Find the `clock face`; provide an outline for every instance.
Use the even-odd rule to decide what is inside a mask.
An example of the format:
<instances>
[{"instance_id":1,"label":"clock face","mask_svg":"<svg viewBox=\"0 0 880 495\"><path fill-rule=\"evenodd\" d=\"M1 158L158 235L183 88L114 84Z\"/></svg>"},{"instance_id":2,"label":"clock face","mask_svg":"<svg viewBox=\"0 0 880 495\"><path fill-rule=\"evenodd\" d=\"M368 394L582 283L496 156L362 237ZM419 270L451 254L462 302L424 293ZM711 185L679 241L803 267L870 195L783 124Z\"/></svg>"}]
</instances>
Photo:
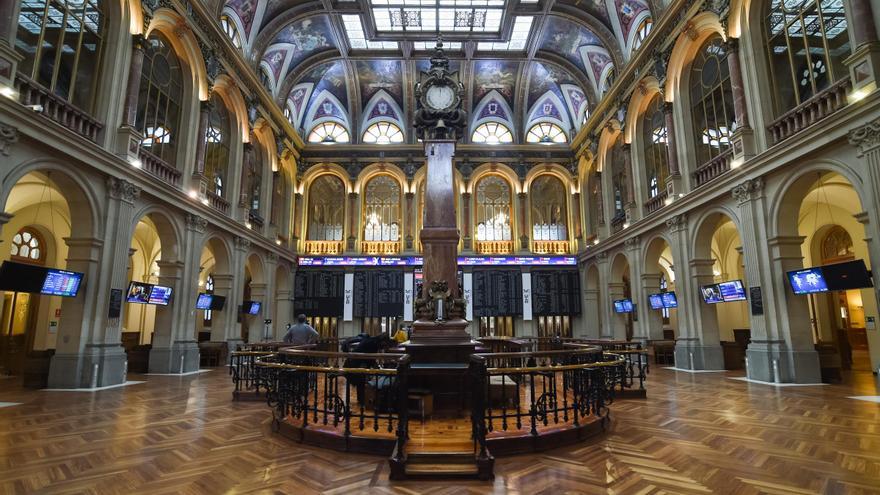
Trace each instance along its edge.
<instances>
[{"instance_id":1,"label":"clock face","mask_svg":"<svg viewBox=\"0 0 880 495\"><path fill-rule=\"evenodd\" d=\"M454 103L455 95L453 88L445 85L434 85L429 88L426 93L426 103L432 108L436 110L442 110L449 107Z\"/></svg>"}]
</instances>

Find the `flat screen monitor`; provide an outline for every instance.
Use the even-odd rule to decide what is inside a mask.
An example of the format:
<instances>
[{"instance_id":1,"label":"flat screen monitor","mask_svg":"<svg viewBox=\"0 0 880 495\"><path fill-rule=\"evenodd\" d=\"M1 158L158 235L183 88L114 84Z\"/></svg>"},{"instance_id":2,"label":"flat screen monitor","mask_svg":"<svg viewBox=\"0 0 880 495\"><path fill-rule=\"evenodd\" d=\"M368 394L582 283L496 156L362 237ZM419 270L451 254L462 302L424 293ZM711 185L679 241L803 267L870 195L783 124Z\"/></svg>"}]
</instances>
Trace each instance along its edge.
<instances>
[{"instance_id":1,"label":"flat screen monitor","mask_svg":"<svg viewBox=\"0 0 880 495\"><path fill-rule=\"evenodd\" d=\"M75 297L79 289L83 277L82 273L53 269L47 269L40 293L42 294L66 297Z\"/></svg>"},{"instance_id":2,"label":"flat screen monitor","mask_svg":"<svg viewBox=\"0 0 880 495\"><path fill-rule=\"evenodd\" d=\"M701 290L701 294L705 303L710 304L714 304L724 302L718 284L709 284L711 285L702 286L700 290Z\"/></svg>"},{"instance_id":3,"label":"flat screen monitor","mask_svg":"<svg viewBox=\"0 0 880 495\"><path fill-rule=\"evenodd\" d=\"M149 304L150 300L150 296L152 289L152 285L144 283L132 281L129 286L126 298L126 301L130 303L145 304Z\"/></svg>"},{"instance_id":4,"label":"flat screen monitor","mask_svg":"<svg viewBox=\"0 0 880 495\"><path fill-rule=\"evenodd\" d=\"M151 290L149 298L149 304L158 305L162 305L164 306L169 304L172 293L172 288L170 287L158 285L154 285Z\"/></svg>"},{"instance_id":5,"label":"flat screen monitor","mask_svg":"<svg viewBox=\"0 0 880 495\"><path fill-rule=\"evenodd\" d=\"M668 309L673 308L677 308L677 299L676 295L674 291L665 292L661 293L662 304L664 308Z\"/></svg>"},{"instance_id":6,"label":"flat screen monitor","mask_svg":"<svg viewBox=\"0 0 880 495\"><path fill-rule=\"evenodd\" d=\"M221 311L225 307L226 297L217 295L211 295L211 304L210 309L214 311Z\"/></svg>"},{"instance_id":7,"label":"flat screen monitor","mask_svg":"<svg viewBox=\"0 0 880 495\"><path fill-rule=\"evenodd\" d=\"M741 280L734 280L732 281L722 282L718 284L722 297L724 302L743 301L747 300L745 290Z\"/></svg>"},{"instance_id":8,"label":"flat screen monitor","mask_svg":"<svg viewBox=\"0 0 880 495\"><path fill-rule=\"evenodd\" d=\"M871 278L871 274L867 269L863 259L853 261L822 266L821 269L829 290L847 290L873 287L873 283Z\"/></svg>"},{"instance_id":9,"label":"flat screen monitor","mask_svg":"<svg viewBox=\"0 0 880 495\"><path fill-rule=\"evenodd\" d=\"M627 299L622 299L620 300L614 300L614 306L615 312L620 313L631 313L633 309L631 300Z\"/></svg>"},{"instance_id":10,"label":"flat screen monitor","mask_svg":"<svg viewBox=\"0 0 880 495\"><path fill-rule=\"evenodd\" d=\"M829 290L828 285L826 281L821 267L815 267L806 269L788 272L789 281L794 294L800 295L814 293L825 292Z\"/></svg>"},{"instance_id":11,"label":"flat screen monitor","mask_svg":"<svg viewBox=\"0 0 880 495\"><path fill-rule=\"evenodd\" d=\"M197 298L196 309L203 310L211 310L212 300L213 296L210 294L200 293Z\"/></svg>"},{"instance_id":12,"label":"flat screen monitor","mask_svg":"<svg viewBox=\"0 0 880 495\"><path fill-rule=\"evenodd\" d=\"M242 306L242 312L251 315L259 315L261 307L261 302L257 301L243 301Z\"/></svg>"},{"instance_id":13,"label":"flat screen monitor","mask_svg":"<svg viewBox=\"0 0 880 495\"><path fill-rule=\"evenodd\" d=\"M647 297L649 297L649 301L651 309L656 310L663 309L663 302L661 294L651 294Z\"/></svg>"}]
</instances>

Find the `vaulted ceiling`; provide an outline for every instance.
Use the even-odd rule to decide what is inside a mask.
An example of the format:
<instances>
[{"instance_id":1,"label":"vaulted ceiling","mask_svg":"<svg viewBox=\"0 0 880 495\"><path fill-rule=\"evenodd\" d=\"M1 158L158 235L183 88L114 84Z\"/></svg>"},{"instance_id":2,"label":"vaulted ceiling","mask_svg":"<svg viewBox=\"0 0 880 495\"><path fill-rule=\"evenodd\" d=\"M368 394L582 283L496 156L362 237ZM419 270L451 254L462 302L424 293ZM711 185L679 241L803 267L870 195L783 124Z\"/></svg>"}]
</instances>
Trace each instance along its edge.
<instances>
[{"instance_id":1,"label":"vaulted ceiling","mask_svg":"<svg viewBox=\"0 0 880 495\"><path fill-rule=\"evenodd\" d=\"M448 54L465 85L471 131L483 122L503 122L513 131L516 143L523 142L526 131L538 121L558 124L571 139L612 82L615 67L622 67L647 34L663 0L367 0L225 0L217 7L221 21L274 98L303 136L317 123L331 121L344 125L356 143L369 124L383 120L397 123L405 132L407 142L415 141L410 124L415 105L412 89L420 71L426 69L439 31Z\"/></svg>"}]
</instances>

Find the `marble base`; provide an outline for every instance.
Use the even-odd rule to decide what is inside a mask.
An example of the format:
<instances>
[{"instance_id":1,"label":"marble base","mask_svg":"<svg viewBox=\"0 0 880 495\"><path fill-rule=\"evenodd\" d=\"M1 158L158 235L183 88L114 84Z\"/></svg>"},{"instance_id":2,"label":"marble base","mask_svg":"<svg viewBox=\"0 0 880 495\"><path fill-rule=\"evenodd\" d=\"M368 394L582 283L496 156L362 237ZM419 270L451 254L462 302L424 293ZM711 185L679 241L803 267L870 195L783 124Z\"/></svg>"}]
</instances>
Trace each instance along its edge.
<instances>
[{"instance_id":1,"label":"marble base","mask_svg":"<svg viewBox=\"0 0 880 495\"><path fill-rule=\"evenodd\" d=\"M51 359L48 381L49 388L58 389L98 388L121 384L126 381L127 367L127 355L123 347L119 344L96 344L86 346L81 354L72 354L56 353Z\"/></svg>"},{"instance_id":2,"label":"marble base","mask_svg":"<svg viewBox=\"0 0 880 495\"><path fill-rule=\"evenodd\" d=\"M746 352L747 364L747 375L749 379L772 383L821 383L821 372L818 354L813 350L792 351L788 349L784 341L752 341L749 345ZM778 371L774 372L774 361Z\"/></svg>"},{"instance_id":3,"label":"marble base","mask_svg":"<svg viewBox=\"0 0 880 495\"><path fill-rule=\"evenodd\" d=\"M199 364L200 356L197 341L175 341L170 348L152 348L150 352L149 361L149 373L174 374L183 374L199 370Z\"/></svg>"},{"instance_id":4,"label":"marble base","mask_svg":"<svg viewBox=\"0 0 880 495\"><path fill-rule=\"evenodd\" d=\"M675 368L686 370L724 370L724 365L723 352L720 345L703 345L696 339L677 339L674 352L675 360Z\"/></svg>"}]
</instances>

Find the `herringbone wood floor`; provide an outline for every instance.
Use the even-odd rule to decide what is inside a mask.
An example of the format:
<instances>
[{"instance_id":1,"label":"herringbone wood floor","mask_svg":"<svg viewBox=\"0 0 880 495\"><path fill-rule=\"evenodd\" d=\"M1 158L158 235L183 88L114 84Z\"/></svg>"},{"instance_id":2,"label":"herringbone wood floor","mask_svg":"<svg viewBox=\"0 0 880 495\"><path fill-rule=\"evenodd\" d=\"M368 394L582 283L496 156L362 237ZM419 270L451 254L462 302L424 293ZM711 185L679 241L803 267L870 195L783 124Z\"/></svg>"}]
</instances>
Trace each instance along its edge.
<instances>
[{"instance_id":1,"label":"herringbone wood floor","mask_svg":"<svg viewBox=\"0 0 880 495\"><path fill-rule=\"evenodd\" d=\"M0 494L39 493L161 494L266 493L312 494L393 493L635 494L684 493L745 494L880 493L880 404L846 399L850 395L878 395L878 384L870 374L858 375L843 386L772 388L727 379L723 373L693 375L660 369L651 371L649 399L619 401L612 406L613 425L605 436L589 443L539 454L497 459L495 481L389 482L385 458L344 454L299 445L269 432L270 413L263 403L231 403L231 384L224 368L207 373L186 377L130 376L148 383L96 393L25 391L13 380L0 380L0 401L24 403L0 409Z\"/></svg>"}]
</instances>

